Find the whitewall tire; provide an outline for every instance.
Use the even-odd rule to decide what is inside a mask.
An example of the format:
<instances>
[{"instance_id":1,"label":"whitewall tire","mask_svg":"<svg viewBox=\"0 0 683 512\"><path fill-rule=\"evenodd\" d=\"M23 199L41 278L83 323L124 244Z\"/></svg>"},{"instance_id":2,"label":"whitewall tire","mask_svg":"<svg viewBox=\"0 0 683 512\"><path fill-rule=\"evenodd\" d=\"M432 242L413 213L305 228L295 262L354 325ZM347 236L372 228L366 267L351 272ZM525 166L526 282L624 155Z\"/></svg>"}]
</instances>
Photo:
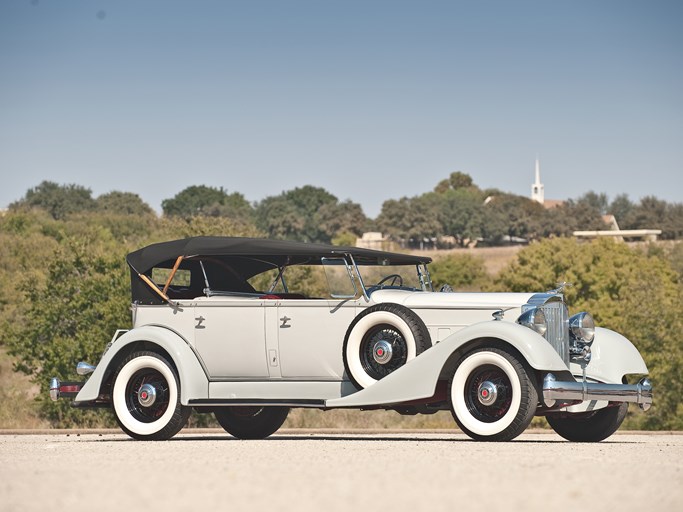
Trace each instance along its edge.
<instances>
[{"instance_id":1,"label":"whitewall tire","mask_svg":"<svg viewBox=\"0 0 683 512\"><path fill-rule=\"evenodd\" d=\"M192 409L181 405L178 379L174 368L164 357L153 352L144 351L131 354L120 364L115 377L112 393L112 403L117 421L124 432L136 439L162 440L171 438L185 425Z\"/></svg>"},{"instance_id":2,"label":"whitewall tire","mask_svg":"<svg viewBox=\"0 0 683 512\"><path fill-rule=\"evenodd\" d=\"M347 332L343 347L343 356L346 371L351 381L360 389L366 388L401 367L431 346L431 340L427 328L422 320L412 311L398 304L380 304L368 308L355 318Z\"/></svg>"},{"instance_id":3,"label":"whitewall tire","mask_svg":"<svg viewBox=\"0 0 683 512\"><path fill-rule=\"evenodd\" d=\"M508 351L497 348L485 348L466 354L459 363L450 382L449 393L452 414L461 429L474 440L507 441L515 438L524 431L532 419L538 404L538 395L532 381L533 373L527 364Z\"/></svg>"}]
</instances>

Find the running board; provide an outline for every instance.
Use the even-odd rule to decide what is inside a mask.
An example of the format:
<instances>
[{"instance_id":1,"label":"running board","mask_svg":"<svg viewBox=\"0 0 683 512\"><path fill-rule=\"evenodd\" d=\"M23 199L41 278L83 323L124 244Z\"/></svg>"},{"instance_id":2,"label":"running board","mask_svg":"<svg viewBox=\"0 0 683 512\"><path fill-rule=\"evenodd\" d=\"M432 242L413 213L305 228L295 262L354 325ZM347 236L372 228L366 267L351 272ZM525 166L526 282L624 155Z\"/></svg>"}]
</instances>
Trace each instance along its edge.
<instances>
[{"instance_id":1,"label":"running board","mask_svg":"<svg viewBox=\"0 0 683 512\"><path fill-rule=\"evenodd\" d=\"M188 406L199 407L211 407L234 406L278 406L318 408L325 408L325 400L319 400L307 399L303 400L281 399L193 399L188 402Z\"/></svg>"}]
</instances>

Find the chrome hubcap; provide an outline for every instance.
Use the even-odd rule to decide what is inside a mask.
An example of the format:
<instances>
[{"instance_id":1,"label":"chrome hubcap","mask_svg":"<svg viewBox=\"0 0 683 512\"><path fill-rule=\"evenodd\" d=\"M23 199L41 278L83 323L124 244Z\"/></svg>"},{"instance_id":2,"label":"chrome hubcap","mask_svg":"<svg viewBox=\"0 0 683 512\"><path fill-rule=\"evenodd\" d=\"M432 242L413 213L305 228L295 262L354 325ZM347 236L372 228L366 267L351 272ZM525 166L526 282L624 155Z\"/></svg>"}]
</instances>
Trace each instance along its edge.
<instances>
[{"instance_id":1,"label":"chrome hubcap","mask_svg":"<svg viewBox=\"0 0 683 512\"><path fill-rule=\"evenodd\" d=\"M143 384L140 388L137 394L139 403L144 407L149 407L153 405L156 400L157 396L157 392L155 387L150 384Z\"/></svg>"},{"instance_id":2,"label":"chrome hubcap","mask_svg":"<svg viewBox=\"0 0 683 512\"><path fill-rule=\"evenodd\" d=\"M497 400L498 390L495 384L490 381L484 381L478 386L477 396L480 403L485 406L490 406Z\"/></svg>"},{"instance_id":3,"label":"chrome hubcap","mask_svg":"<svg viewBox=\"0 0 683 512\"><path fill-rule=\"evenodd\" d=\"M393 350L391 344L385 340L378 340L373 347L373 357L375 361L379 364L385 364L389 362L392 358L393 354Z\"/></svg>"}]
</instances>

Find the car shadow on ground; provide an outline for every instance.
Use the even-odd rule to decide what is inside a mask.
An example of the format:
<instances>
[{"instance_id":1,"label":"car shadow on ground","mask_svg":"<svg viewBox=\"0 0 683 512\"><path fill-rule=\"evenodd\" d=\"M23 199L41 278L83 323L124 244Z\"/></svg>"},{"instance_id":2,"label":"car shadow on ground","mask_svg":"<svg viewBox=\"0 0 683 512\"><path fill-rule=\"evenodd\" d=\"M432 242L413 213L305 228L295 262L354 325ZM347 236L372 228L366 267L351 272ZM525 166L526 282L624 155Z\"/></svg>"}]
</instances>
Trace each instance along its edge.
<instances>
[{"instance_id":1,"label":"car shadow on ground","mask_svg":"<svg viewBox=\"0 0 683 512\"><path fill-rule=\"evenodd\" d=\"M430 443L477 443L495 445L510 443L534 445L569 443L570 442L560 438L542 439L517 439L507 442L476 441L468 438L444 436L426 438L412 435L386 436L351 435L316 435L312 434L292 435L275 435L265 439L249 440L241 440L227 434L225 435L179 436L166 441L176 443L217 441L251 443L266 442L308 442L312 441L339 442L379 442L404 443L408 442L425 444ZM87 442L138 442L131 438L124 437L113 439L83 440ZM601 444L613 444L626 445L640 443L632 441L620 441L616 439L601 441Z\"/></svg>"}]
</instances>

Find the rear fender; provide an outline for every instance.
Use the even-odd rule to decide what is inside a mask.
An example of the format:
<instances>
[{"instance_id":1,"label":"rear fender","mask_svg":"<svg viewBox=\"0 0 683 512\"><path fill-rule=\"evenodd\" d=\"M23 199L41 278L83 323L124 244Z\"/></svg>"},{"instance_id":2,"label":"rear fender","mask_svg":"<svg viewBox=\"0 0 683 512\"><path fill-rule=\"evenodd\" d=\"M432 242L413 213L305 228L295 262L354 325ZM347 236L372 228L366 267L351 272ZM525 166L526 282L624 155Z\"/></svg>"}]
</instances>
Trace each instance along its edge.
<instances>
[{"instance_id":1,"label":"rear fender","mask_svg":"<svg viewBox=\"0 0 683 512\"><path fill-rule=\"evenodd\" d=\"M187 405L190 399L208 399L208 378L197 357L186 340L176 333L166 328L157 326L143 326L129 331L116 339L103 356L91 376L76 397L74 401L77 406L79 402L92 402L98 398L105 378L116 369L113 365L118 364L118 356L122 351L131 348L131 344L143 342L155 345L163 349L171 358L177 370L180 383L181 396L180 400L183 405Z\"/></svg>"}]
</instances>

